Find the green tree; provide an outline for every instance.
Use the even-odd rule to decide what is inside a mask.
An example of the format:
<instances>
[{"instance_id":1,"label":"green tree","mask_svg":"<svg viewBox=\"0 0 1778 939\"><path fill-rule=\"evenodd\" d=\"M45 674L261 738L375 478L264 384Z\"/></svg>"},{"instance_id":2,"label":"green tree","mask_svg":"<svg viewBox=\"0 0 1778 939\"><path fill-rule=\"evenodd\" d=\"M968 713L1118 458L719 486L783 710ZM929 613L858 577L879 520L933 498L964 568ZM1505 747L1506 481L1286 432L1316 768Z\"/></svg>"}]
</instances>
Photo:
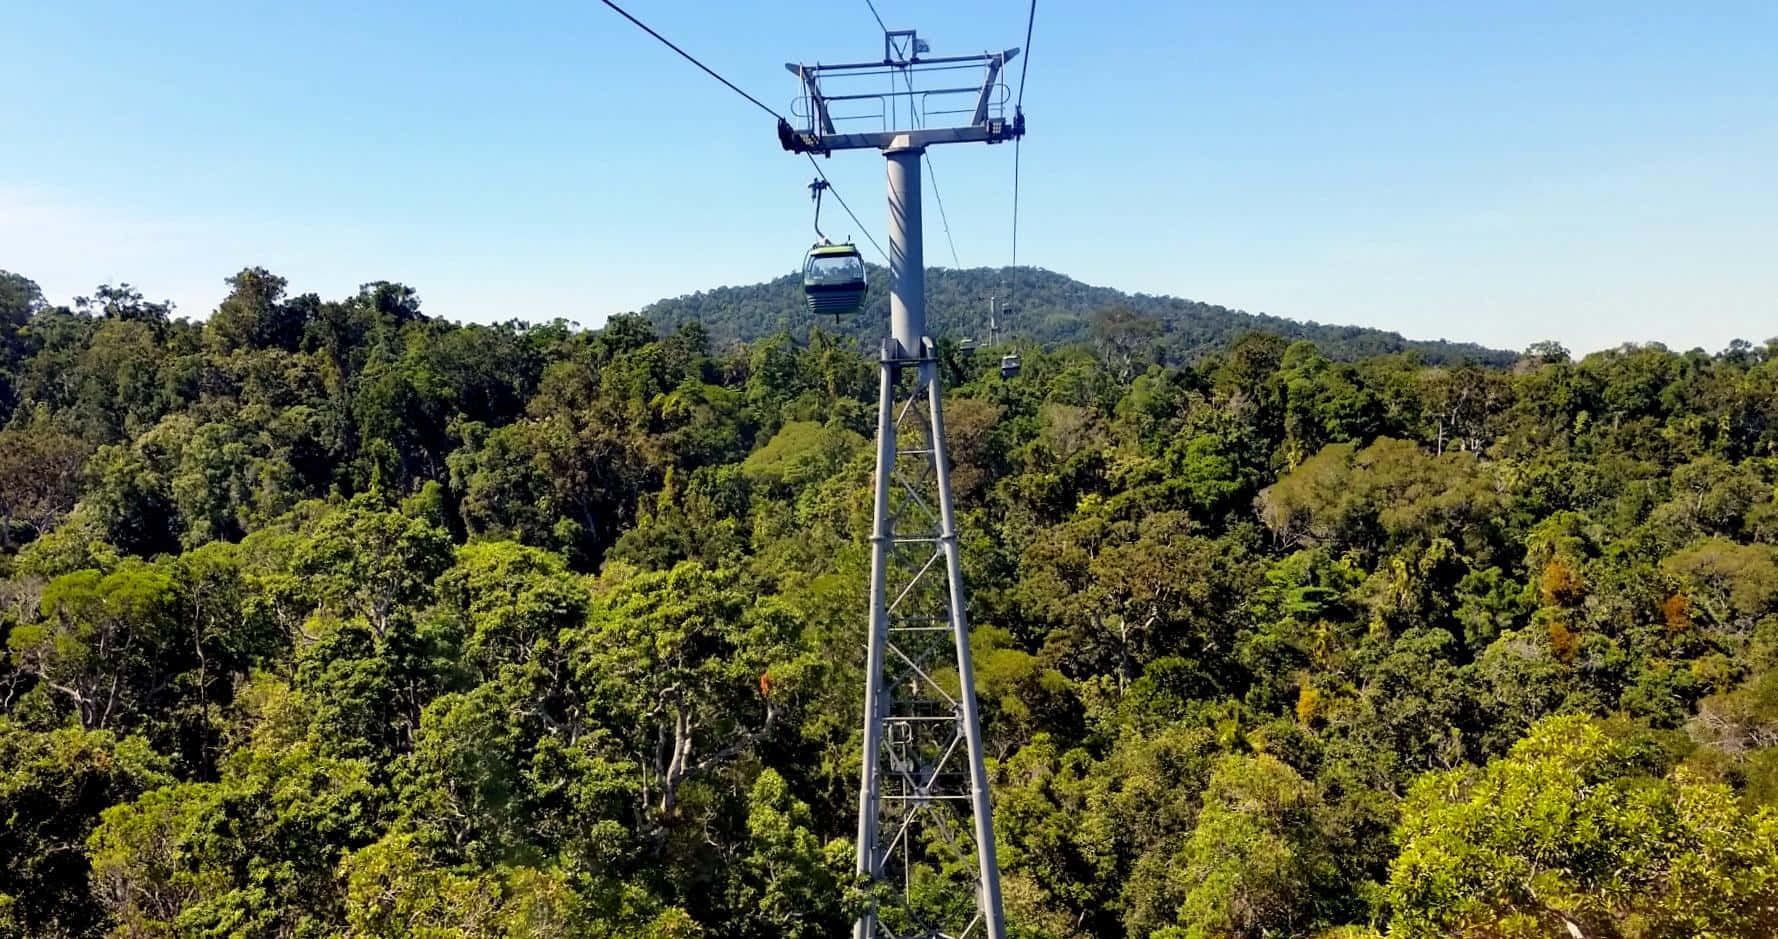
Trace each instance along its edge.
<instances>
[{"instance_id":1,"label":"green tree","mask_svg":"<svg viewBox=\"0 0 1778 939\"><path fill-rule=\"evenodd\" d=\"M0 936L12 937L94 934L103 921L88 899L88 859L81 847L104 809L171 781L166 760L153 752L143 738L69 728L45 732L31 731L0 716L0 814L7 822L0 826Z\"/></svg>"},{"instance_id":2,"label":"green tree","mask_svg":"<svg viewBox=\"0 0 1778 939\"><path fill-rule=\"evenodd\" d=\"M180 671L177 647L179 595L169 571L133 559L107 575L91 569L59 577L43 591L41 620L14 627L8 641L14 666L33 676L71 709L84 729L101 730L138 726L169 702L172 679Z\"/></svg>"},{"instance_id":3,"label":"green tree","mask_svg":"<svg viewBox=\"0 0 1778 939\"><path fill-rule=\"evenodd\" d=\"M331 928L341 920L344 900L334 875L341 854L374 842L381 821L378 795L368 763L324 757L309 743L295 743L271 753L249 746L231 756L218 783L188 783L153 791L108 809L89 841L95 897L129 934L304 935Z\"/></svg>"},{"instance_id":4,"label":"green tree","mask_svg":"<svg viewBox=\"0 0 1778 939\"><path fill-rule=\"evenodd\" d=\"M47 306L44 296L39 286L27 277L8 271L0 270L0 329L9 330L23 327L32 316Z\"/></svg>"},{"instance_id":5,"label":"green tree","mask_svg":"<svg viewBox=\"0 0 1778 939\"><path fill-rule=\"evenodd\" d=\"M352 939L550 939L620 935L577 893L572 876L562 869L504 865L473 871L456 870L432 860L422 841L411 835L390 835L345 857L339 869L346 884L346 936Z\"/></svg>"},{"instance_id":6,"label":"green tree","mask_svg":"<svg viewBox=\"0 0 1778 939\"><path fill-rule=\"evenodd\" d=\"M360 497L344 508L323 517L292 561L293 572L302 577L322 611L340 618L357 618L379 637L387 635L398 619L409 617L430 599L433 581L452 563L449 534L427 521L380 509L374 497Z\"/></svg>"},{"instance_id":7,"label":"green tree","mask_svg":"<svg viewBox=\"0 0 1778 939\"><path fill-rule=\"evenodd\" d=\"M794 939L811 939L843 933L850 923L842 904L844 882L837 869L849 859L850 846L840 841L824 850L813 831L808 806L792 796L782 775L768 768L755 780L748 794L746 852L739 866L739 878L727 903L737 920L727 926L734 935Z\"/></svg>"},{"instance_id":8,"label":"green tree","mask_svg":"<svg viewBox=\"0 0 1778 939\"><path fill-rule=\"evenodd\" d=\"M1769 935L1778 922L1778 815L1743 813L1726 787L1699 781L1682 771L1666 774L1659 753L1634 738L1613 738L1602 725L1578 716L1541 721L1508 755L1480 770L1428 774L1410 792L1398 834L1402 849L1389 874L1390 936L1554 936L1564 934L1639 937L1691 936L1748 937Z\"/></svg>"},{"instance_id":9,"label":"green tree","mask_svg":"<svg viewBox=\"0 0 1778 939\"><path fill-rule=\"evenodd\" d=\"M99 285L91 296L78 296L73 299L76 309L89 316L141 323L157 326L165 325L173 309L173 303L164 301L160 302L148 301L140 291L127 283Z\"/></svg>"},{"instance_id":10,"label":"green tree","mask_svg":"<svg viewBox=\"0 0 1778 939\"><path fill-rule=\"evenodd\" d=\"M1687 586L1690 603L1716 623L1733 628L1745 628L1772 609L1778 598L1778 564L1770 547L1762 545L1742 545L1720 538L1708 538L1697 542L1662 562L1663 570Z\"/></svg>"},{"instance_id":11,"label":"green tree","mask_svg":"<svg viewBox=\"0 0 1778 939\"><path fill-rule=\"evenodd\" d=\"M0 551L12 548L15 522L27 528L33 536L40 536L73 510L78 494L79 471L90 451L78 438L37 423L23 429L0 428Z\"/></svg>"},{"instance_id":12,"label":"green tree","mask_svg":"<svg viewBox=\"0 0 1778 939\"><path fill-rule=\"evenodd\" d=\"M1264 755L1254 757L1228 756L1216 766L1204 795L1204 805L1190 836L1172 863L1181 896L1177 928L1159 930L1155 935L1197 939L1240 939L1297 933L1316 921L1313 898L1335 870L1323 847L1317 843L1311 816L1317 800L1314 788L1277 759Z\"/></svg>"},{"instance_id":13,"label":"green tree","mask_svg":"<svg viewBox=\"0 0 1778 939\"><path fill-rule=\"evenodd\" d=\"M245 268L225 280L231 289L205 324L209 337L223 350L278 348L295 350L305 333L307 315L315 304L300 298L295 301L285 300L287 281L261 267Z\"/></svg>"},{"instance_id":14,"label":"green tree","mask_svg":"<svg viewBox=\"0 0 1778 939\"><path fill-rule=\"evenodd\" d=\"M788 611L769 601L754 601L733 571L713 571L688 561L667 572L636 575L597 595L590 624L574 641L571 654L577 680L594 701L607 702L640 723L630 731L650 743L645 788L663 821L676 821L681 790L688 782L730 764L774 729L783 701L796 693L795 678L800 668L794 649L798 625Z\"/></svg>"},{"instance_id":15,"label":"green tree","mask_svg":"<svg viewBox=\"0 0 1778 939\"><path fill-rule=\"evenodd\" d=\"M9 419L18 402L20 379L18 371L27 346L26 325L47 305L40 289L34 281L9 271L0 270L0 424Z\"/></svg>"},{"instance_id":16,"label":"green tree","mask_svg":"<svg viewBox=\"0 0 1778 939\"><path fill-rule=\"evenodd\" d=\"M1354 444L1331 444L1262 492L1256 502L1263 520L1282 544L1289 546L1324 545L1370 553L1462 532L1465 539L1458 545L1469 556L1486 557L1493 539L1490 524L1501 508L1501 497L1488 469L1470 454L1452 453L1434 456L1407 442L1381 438L1361 449Z\"/></svg>"}]
</instances>

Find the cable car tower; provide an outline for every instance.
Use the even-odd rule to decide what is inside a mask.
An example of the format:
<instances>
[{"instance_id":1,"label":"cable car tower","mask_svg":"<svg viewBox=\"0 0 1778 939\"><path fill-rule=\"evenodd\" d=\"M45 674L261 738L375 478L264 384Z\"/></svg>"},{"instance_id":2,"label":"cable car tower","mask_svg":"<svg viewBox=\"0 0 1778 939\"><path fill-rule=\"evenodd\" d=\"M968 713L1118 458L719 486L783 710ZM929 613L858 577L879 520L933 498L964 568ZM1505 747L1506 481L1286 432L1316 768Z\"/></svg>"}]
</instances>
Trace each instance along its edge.
<instances>
[{"instance_id":1,"label":"cable car tower","mask_svg":"<svg viewBox=\"0 0 1778 939\"><path fill-rule=\"evenodd\" d=\"M826 157L839 150L877 149L887 158L890 300L889 335L882 343L857 859L857 873L873 893L870 905L855 925L854 939L1005 939L1005 930L980 718L976 697L935 347L925 325L920 161L935 144L1007 142L1025 133L1022 113L1005 114L1009 94L1001 73L1020 50L932 58L914 30L885 31L883 60L848 64L787 65L801 92L792 111L802 128L780 119L777 132L784 150Z\"/></svg>"}]
</instances>

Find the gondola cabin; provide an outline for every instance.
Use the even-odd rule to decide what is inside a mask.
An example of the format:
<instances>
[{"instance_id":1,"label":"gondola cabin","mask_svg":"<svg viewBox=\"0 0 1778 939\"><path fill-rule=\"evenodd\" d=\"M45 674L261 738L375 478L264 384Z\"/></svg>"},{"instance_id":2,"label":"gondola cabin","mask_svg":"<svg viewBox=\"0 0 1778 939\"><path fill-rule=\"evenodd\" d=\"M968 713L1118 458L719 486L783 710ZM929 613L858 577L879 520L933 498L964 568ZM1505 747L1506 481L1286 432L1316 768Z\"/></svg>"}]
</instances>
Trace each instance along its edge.
<instances>
[{"instance_id":1,"label":"gondola cabin","mask_svg":"<svg viewBox=\"0 0 1778 939\"><path fill-rule=\"evenodd\" d=\"M809 311L814 314L839 316L856 313L862 306L867 290L865 267L859 251L853 244L818 244L809 250L805 263L803 281Z\"/></svg>"}]
</instances>

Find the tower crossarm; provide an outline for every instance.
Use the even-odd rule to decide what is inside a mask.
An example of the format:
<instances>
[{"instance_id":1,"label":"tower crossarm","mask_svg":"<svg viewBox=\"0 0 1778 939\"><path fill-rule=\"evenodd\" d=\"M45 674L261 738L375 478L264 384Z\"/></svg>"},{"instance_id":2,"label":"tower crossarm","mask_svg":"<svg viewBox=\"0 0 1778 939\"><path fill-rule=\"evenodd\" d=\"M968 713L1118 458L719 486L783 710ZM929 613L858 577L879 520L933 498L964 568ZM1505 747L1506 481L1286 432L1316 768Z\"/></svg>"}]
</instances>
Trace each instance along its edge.
<instances>
[{"instance_id":1,"label":"tower crossarm","mask_svg":"<svg viewBox=\"0 0 1778 939\"><path fill-rule=\"evenodd\" d=\"M782 148L799 153L829 153L836 150L920 147L943 143L1001 143L1023 135L1023 123L1017 115L1006 115L1007 87L1001 79L1006 65L1020 53L1018 48L972 55L830 64L785 63L786 70L797 77L801 92L792 112L802 126L783 121L779 135ZM966 84L921 82L946 73L980 69L980 80ZM885 78L890 78L888 92L865 81Z\"/></svg>"}]
</instances>

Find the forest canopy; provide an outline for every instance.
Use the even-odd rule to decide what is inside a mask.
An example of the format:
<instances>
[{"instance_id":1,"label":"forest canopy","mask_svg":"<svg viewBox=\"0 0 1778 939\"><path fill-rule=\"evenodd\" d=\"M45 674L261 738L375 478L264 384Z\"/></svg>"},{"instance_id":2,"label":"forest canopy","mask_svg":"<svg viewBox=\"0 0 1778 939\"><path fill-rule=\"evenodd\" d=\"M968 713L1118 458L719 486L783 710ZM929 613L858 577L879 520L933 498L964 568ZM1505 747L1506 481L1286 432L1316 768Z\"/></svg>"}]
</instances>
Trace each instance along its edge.
<instances>
[{"instance_id":1,"label":"forest canopy","mask_svg":"<svg viewBox=\"0 0 1778 939\"><path fill-rule=\"evenodd\" d=\"M427 315L414 288L384 281L326 300L250 267L205 321L185 319L126 283L56 307L23 275L0 276L0 937L827 937L846 934L863 898L852 872L876 366L854 337L811 326L717 337L693 315L614 317L595 331L551 323L457 324ZM1576 358L1549 342L1506 360L1230 329L1188 340L1153 312L1112 302L1042 343L1021 337L1022 374L1002 378L996 354L939 343L1009 924L1023 937L1762 937L1778 933L1778 341L1709 353L1633 345Z\"/></svg>"}]
</instances>

